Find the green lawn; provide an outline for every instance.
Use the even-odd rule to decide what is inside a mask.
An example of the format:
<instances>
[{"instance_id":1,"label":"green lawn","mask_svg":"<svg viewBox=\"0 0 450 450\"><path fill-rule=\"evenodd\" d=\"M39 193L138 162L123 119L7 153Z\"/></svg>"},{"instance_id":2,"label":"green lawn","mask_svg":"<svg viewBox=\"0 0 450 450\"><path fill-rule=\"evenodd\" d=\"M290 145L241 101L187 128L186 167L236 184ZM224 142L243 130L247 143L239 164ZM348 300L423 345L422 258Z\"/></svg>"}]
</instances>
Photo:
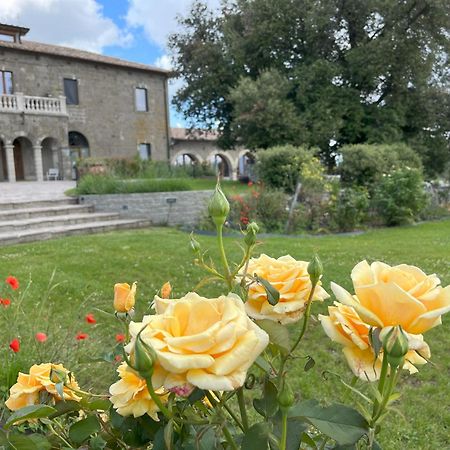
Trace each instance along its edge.
<instances>
[{"instance_id":1,"label":"green lawn","mask_svg":"<svg viewBox=\"0 0 450 450\"><path fill-rule=\"evenodd\" d=\"M187 245L188 235L174 229L155 228L147 230L114 233L97 236L75 237L39 243L0 248L0 278L14 273L21 281L23 287L30 276L33 281L23 303L26 320L20 326L32 333L44 327L49 334L48 350L57 339L55 359L63 359L65 364L77 373L84 386L106 387L114 375L112 363L103 363L100 368L84 362L87 353L92 357L113 348L115 333L120 331L114 320L95 312L98 322L95 326L84 323L84 315L96 307L112 312L113 283L138 281L138 316L147 308L153 296L165 281L170 280L177 296L191 290L201 278L201 271L192 265ZM269 238L259 250L276 257L288 253L298 259L309 259L315 250L319 253L325 266L324 286L327 290L332 279L350 290L349 272L359 260L382 260L390 264L405 263L417 265L428 273L437 272L445 286L450 283L450 220L409 227L371 231L361 235L294 238ZM403 399L399 407L407 419L394 415L387 420L380 439L385 449L439 449L450 448L450 336L450 314L443 319L444 324L428 332L425 339L431 346L433 364L422 366L419 374L412 376L404 375L402 382ZM323 397L327 400L347 402L356 400L340 383L331 378L325 379L320 376L323 370L332 370L351 380L351 374L345 363L339 346L328 340L318 323L313 322L300 351L302 355L311 355L317 363L309 373L302 370L304 360L299 359L291 377L296 391L302 398ZM45 360L50 353L42 347L27 348L25 344L17 357L25 364L30 360ZM7 328L0 315L0 343L18 334L10 317ZM51 273L56 268L55 283L61 283L50 293L48 306L41 307ZM229 254L237 257L239 251L232 238L226 238L226 243ZM221 286L216 285L201 289L200 293L213 295L221 292ZM86 341L76 342L73 337L77 331L86 331L90 335ZM214 247L214 237L198 237L204 247ZM325 311L326 305L314 304L313 314Z\"/></svg>"}]
</instances>

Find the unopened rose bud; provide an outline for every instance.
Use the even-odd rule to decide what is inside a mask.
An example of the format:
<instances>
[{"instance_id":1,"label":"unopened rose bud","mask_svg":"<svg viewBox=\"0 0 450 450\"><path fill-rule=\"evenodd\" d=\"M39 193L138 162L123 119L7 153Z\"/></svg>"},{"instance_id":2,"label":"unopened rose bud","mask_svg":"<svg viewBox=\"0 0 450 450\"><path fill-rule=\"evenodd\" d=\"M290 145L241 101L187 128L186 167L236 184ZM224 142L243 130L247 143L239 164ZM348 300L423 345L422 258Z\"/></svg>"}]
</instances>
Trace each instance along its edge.
<instances>
[{"instance_id":1,"label":"unopened rose bud","mask_svg":"<svg viewBox=\"0 0 450 450\"><path fill-rule=\"evenodd\" d=\"M220 186L220 182L218 180L214 193L210 199L208 205L208 212L217 227L222 226L225 222L230 210L230 205Z\"/></svg>"},{"instance_id":2,"label":"unopened rose bud","mask_svg":"<svg viewBox=\"0 0 450 450\"><path fill-rule=\"evenodd\" d=\"M409 350L409 343L407 337L400 326L395 326L385 336L382 341L384 351L387 357L387 360L391 367L395 368L403 364L404 358Z\"/></svg>"},{"instance_id":3,"label":"unopened rose bud","mask_svg":"<svg viewBox=\"0 0 450 450\"><path fill-rule=\"evenodd\" d=\"M199 253L200 253L201 249L200 243L194 238L194 234L193 231L190 235L190 242L189 247L193 254L195 255Z\"/></svg>"},{"instance_id":4,"label":"unopened rose bud","mask_svg":"<svg viewBox=\"0 0 450 450\"><path fill-rule=\"evenodd\" d=\"M284 379L280 390L277 397L278 403L281 409L288 409L294 404L295 398L294 394L291 388L289 383Z\"/></svg>"},{"instance_id":5,"label":"unopened rose bud","mask_svg":"<svg viewBox=\"0 0 450 450\"><path fill-rule=\"evenodd\" d=\"M141 335L145 328L145 326L138 334L136 338L135 344L133 349L132 368L138 372L143 378L147 378L152 376L153 372L153 367L157 357L155 352L153 348L142 340Z\"/></svg>"},{"instance_id":6,"label":"unopened rose bud","mask_svg":"<svg viewBox=\"0 0 450 450\"><path fill-rule=\"evenodd\" d=\"M64 371L52 367L50 373L49 377L51 382L56 384L61 383L65 383L67 379L67 373Z\"/></svg>"},{"instance_id":7,"label":"unopened rose bud","mask_svg":"<svg viewBox=\"0 0 450 450\"><path fill-rule=\"evenodd\" d=\"M165 282L161 289L161 298L166 299L168 299L170 296L172 289L170 282Z\"/></svg>"},{"instance_id":8,"label":"unopened rose bud","mask_svg":"<svg viewBox=\"0 0 450 450\"><path fill-rule=\"evenodd\" d=\"M314 256L307 266L307 270L310 277L311 283L314 285L316 285L320 279L323 273L323 266L318 256L314 254Z\"/></svg>"},{"instance_id":9,"label":"unopened rose bud","mask_svg":"<svg viewBox=\"0 0 450 450\"><path fill-rule=\"evenodd\" d=\"M256 236L259 231L259 227L256 222L251 222L247 227L244 239L245 244L249 247L253 246L256 242Z\"/></svg>"},{"instance_id":10,"label":"unopened rose bud","mask_svg":"<svg viewBox=\"0 0 450 450\"><path fill-rule=\"evenodd\" d=\"M134 307L135 303L136 285L135 281L131 287L126 283L119 283L115 284L114 289L114 309L119 313L127 313Z\"/></svg>"}]
</instances>

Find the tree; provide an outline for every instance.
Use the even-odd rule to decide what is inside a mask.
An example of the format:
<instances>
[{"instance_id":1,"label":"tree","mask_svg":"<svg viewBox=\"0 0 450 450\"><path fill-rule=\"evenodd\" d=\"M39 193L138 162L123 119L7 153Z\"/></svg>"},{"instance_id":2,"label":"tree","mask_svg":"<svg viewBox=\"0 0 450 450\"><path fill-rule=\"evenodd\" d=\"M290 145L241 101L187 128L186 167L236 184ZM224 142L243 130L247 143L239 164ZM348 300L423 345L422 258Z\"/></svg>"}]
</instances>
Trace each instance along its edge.
<instances>
[{"instance_id":1,"label":"tree","mask_svg":"<svg viewBox=\"0 0 450 450\"><path fill-rule=\"evenodd\" d=\"M217 15L200 2L196 2L188 16L180 20L181 30L169 39L176 74L187 81L175 96L174 103L193 126L218 127L222 137L220 143L224 148L231 147L238 141L252 148L288 143L318 146L323 159L332 166L335 148L345 144L406 142L419 151L430 174L440 171L449 158L450 110L450 73L448 69L450 40L450 12L446 0L258 0L236 0L235 4L225 2Z\"/></svg>"}]
</instances>

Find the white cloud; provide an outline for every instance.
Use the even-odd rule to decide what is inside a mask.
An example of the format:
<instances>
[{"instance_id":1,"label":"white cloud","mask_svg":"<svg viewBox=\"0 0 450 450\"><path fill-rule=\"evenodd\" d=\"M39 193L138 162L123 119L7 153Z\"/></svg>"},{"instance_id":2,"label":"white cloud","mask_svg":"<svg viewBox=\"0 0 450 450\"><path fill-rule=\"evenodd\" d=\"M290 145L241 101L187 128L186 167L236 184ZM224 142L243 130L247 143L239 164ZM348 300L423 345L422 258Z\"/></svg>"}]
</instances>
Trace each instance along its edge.
<instances>
[{"instance_id":1,"label":"white cloud","mask_svg":"<svg viewBox=\"0 0 450 450\"><path fill-rule=\"evenodd\" d=\"M105 47L114 45L119 46L128 46L132 40L132 34L119 28L112 20L103 14L102 7L96 0L0 0L0 22L18 25L31 28L26 38L32 40L47 43L57 44L101 53Z\"/></svg>"},{"instance_id":2,"label":"white cloud","mask_svg":"<svg viewBox=\"0 0 450 450\"><path fill-rule=\"evenodd\" d=\"M129 0L130 6L126 18L128 25L132 27L142 27L148 39L162 48L165 48L169 34L175 31L177 27L177 15L183 15L187 14L191 5L194 0L164 0L162 3L161 0ZM220 4L220 0L206 0L206 3L212 8L217 8Z\"/></svg>"}]
</instances>

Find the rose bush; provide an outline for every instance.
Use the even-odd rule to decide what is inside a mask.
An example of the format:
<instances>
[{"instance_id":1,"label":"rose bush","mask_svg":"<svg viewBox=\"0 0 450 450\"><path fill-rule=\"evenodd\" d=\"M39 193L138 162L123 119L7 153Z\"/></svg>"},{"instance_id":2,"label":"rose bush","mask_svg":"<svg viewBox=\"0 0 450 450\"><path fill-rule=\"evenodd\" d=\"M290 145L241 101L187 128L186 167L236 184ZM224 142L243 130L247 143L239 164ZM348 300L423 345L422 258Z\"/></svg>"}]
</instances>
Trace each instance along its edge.
<instances>
[{"instance_id":1,"label":"rose bush","mask_svg":"<svg viewBox=\"0 0 450 450\"><path fill-rule=\"evenodd\" d=\"M357 264L351 274L355 292L354 296L333 282L331 287L337 301L319 318L327 335L341 346L354 375L370 384L370 389L360 388L357 378L351 383L337 377L359 400L358 409L337 403L324 406L314 399L300 400L291 387L290 363L295 358L306 357L305 371L312 369L314 360L301 345L311 317L313 304L329 297L321 285L323 266L316 255L309 262L297 261L288 255L275 259L264 254L256 258L252 257L257 245L258 226L251 222L243 233L241 260L230 265L222 237L222 230L229 208L219 186L209 204L209 210L216 226L221 268L206 258L199 242L191 235L190 246L196 264L208 273L197 289L209 282L222 283L225 294L211 299L192 291L179 299L171 298L172 287L167 281L153 300L151 313L133 321L137 284L117 283L114 287L114 315L110 311L81 314L84 327L97 327L97 313L115 318L124 331L115 333L116 348L123 350L110 353L104 360L115 363L123 359L117 371L119 379L110 386L109 393L97 394L80 389L73 375L60 364L33 365L28 373L20 373L5 405L12 411L0 425L0 447L8 449L27 448L49 449L55 448L132 449L172 450L199 449L286 450L290 448L375 450L381 448L376 439L382 425L389 426L386 417L399 397L395 389L404 368L413 373L430 358L430 349L421 334L441 323L441 315L450 310L450 287L442 287L437 275L427 275L418 268L406 265L390 266L380 262ZM16 336L17 344L10 351L14 358L20 353L20 341ZM47 345L47 335L39 331L38 345ZM90 337L80 330L76 336L78 344ZM288 329L284 324L300 322Z\"/></svg>"}]
</instances>

